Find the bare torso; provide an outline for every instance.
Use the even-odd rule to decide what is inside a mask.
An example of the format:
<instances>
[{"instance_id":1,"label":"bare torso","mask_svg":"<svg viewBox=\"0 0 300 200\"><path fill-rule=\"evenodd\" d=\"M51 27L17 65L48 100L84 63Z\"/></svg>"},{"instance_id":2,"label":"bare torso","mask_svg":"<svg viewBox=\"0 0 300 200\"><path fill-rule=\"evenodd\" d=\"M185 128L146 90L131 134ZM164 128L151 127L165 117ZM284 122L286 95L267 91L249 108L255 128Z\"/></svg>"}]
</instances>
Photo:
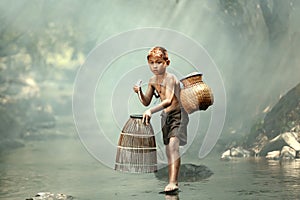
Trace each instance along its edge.
<instances>
[{"instance_id":1,"label":"bare torso","mask_svg":"<svg viewBox=\"0 0 300 200\"><path fill-rule=\"evenodd\" d=\"M179 99L180 88L180 84L175 75L174 75L170 73L166 73L164 77L160 79L156 76L154 76L150 79L149 84L156 90L160 97L161 101L165 100L167 98L166 95L166 91L169 90L173 93L171 101L171 105L170 105L164 109L165 112L169 112L176 109L179 105L180 104Z\"/></svg>"}]
</instances>

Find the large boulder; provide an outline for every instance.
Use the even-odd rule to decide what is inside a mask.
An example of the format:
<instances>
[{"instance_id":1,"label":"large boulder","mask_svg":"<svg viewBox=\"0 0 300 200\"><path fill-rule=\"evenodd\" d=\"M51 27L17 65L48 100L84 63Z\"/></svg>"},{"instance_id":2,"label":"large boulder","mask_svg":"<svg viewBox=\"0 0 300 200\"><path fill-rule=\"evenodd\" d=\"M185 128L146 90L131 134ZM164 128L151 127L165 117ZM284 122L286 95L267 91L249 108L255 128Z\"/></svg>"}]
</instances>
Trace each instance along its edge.
<instances>
[{"instance_id":1,"label":"large boulder","mask_svg":"<svg viewBox=\"0 0 300 200\"><path fill-rule=\"evenodd\" d=\"M266 156L265 155L266 159L271 160L279 160L280 158L280 153L282 153L278 150L274 151L268 152Z\"/></svg>"},{"instance_id":2,"label":"large boulder","mask_svg":"<svg viewBox=\"0 0 300 200\"><path fill-rule=\"evenodd\" d=\"M280 134L281 133L289 131L293 127L300 124L300 82L298 85L293 88L285 94L271 110L271 111L267 113L264 119L263 128L268 138L273 138Z\"/></svg>"},{"instance_id":3,"label":"large boulder","mask_svg":"<svg viewBox=\"0 0 300 200\"><path fill-rule=\"evenodd\" d=\"M266 158L266 159L273 160L292 160L300 156L297 155L297 151L292 148L289 146L283 146L281 150L272 151L267 153Z\"/></svg>"},{"instance_id":4,"label":"large boulder","mask_svg":"<svg viewBox=\"0 0 300 200\"><path fill-rule=\"evenodd\" d=\"M260 156L265 156L270 152L278 150L281 150L284 146L288 146L292 148L296 151L300 151L300 144L298 141L299 137L299 133L293 132L288 132L280 134L265 144L259 153Z\"/></svg>"},{"instance_id":5,"label":"large boulder","mask_svg":"<svg viewBox=\"0 0 300 200\"><path fill-rule=\"evenodd\" d=\"M296 150L295 150L292 148L288 146L284 146L281 151L280 156L281 159L286 159L290 160L295 159L296 155Z\"/></svg>"},{"instance_id":6,"label":"large boulder","mask_svg":"<svg viewBox=\"0 0 300 200\"><path fill-rule=\"evenodd\" d=\"M281 155L276 151L281 151L284 146L290 147L299 153L300 147L300 82L299 84L286 93L270 111L266 115L264 119L253 125L250 132L245 139L245 142L241 145L245 148L253 152L255 156L266 156L269 158L273 157L277 159Z\"/></svg>"}]
</instances>

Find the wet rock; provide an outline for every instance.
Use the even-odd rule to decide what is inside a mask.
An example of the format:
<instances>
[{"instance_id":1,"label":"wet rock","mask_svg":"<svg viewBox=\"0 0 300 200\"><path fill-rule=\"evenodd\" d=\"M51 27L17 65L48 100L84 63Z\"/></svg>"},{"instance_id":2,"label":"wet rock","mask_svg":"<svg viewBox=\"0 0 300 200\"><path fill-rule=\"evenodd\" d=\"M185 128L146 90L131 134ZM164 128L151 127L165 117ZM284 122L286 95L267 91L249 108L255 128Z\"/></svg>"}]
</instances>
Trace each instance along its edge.
<instances>
[{"instance_id":1,"label":"wet rock","mask_svg":"<svg viewBox=\"0 0 300 200\"><path fill-rule=\"evenodd\" d=\"M297 125L293 127L290 131L293 132L300 133L300 125Z\"/></svg>"},{"instance_id":2,"label":"wet rock","mask_svg":"<svg viewBox=\"0 0 300 200\"><path fill-rule=\"evenodd\" d=\"M227 150L222 154L221 159L221 160L226 161L228 161L232 159L231 152L231 150L229 149Z\"/></svg>"},{"instance_id":3,"label":"wet rock","mask_svg":"<svg viewBox=\"0 0 300 200\"><path fill-rule=\"evenodd\" d=\"M300 151L296 151L295 159L300 159Z\"/></svg>"},{"instance_id":4,"label":"wet rock","mask_svg":"<svg viewBox=\"0 0 300 200\"><path fill-rule=\"evenodd\" d=\"M288 146L282 146L284 147L280 150L272 151L267 153L266 158L270 160L291 160L295 159L297 155L297 151L296 151L292 148Z\"/></svg>"},{"instance_id":5,"label":"wet rock","mask_svg":"<svg viewBox=\"0 0 300 200\"><path fill-rule=\"evenodd\" d=\"M231 152L230 150L231 156L236 157L250 157L251 153L251 152L241 147L236 147L238 148L231 148Z\"/></svg>"},{"instance_id":6,"label":"wet rock","mask_svg":"<svg viewBox=\"0 0 300 200\"><path fill-rule=\"evenodd\" d=\"M295 138L295 133L299 135L300 131L300 83L295 87L293 88L284 95L278 102L266 115L263 120L261 120L254 124L251 129L251 133L246 136L243 146L250 150L254 151L256 156L266 156L269 152L276 151L280 151L283 146L289 146L298 151L299 147L299 136ZM294 136L290 136L292 132Z\"/></svg>"},{"instance_id":7,"label":"wet rock","mask_svg":"<svg viewBox=\"0 0 300 200\"><path fill-rule=\"evenodd\" d=\"M182 182L194 182L203 180L209 178L213 173L209 168L203 165L187 164L182 164L180 168L179 177L179 181ZM164 168L158 170L155 174L156 178L160 180L168 181L168 167L164 167Z\"/></svg>"},{"instance_id":8,"label":"wet rock","mask_svg":"<svg viewBox=\"0 0 300 200\"><path fill-rule=\"evenodd\" d=\"M250 150L252 150L253 151L255 156L259 156L259 154L261 151L265 146L265 145L269 143L269 141L268 137L264 134L259 134L257 138L256 137L256 141L252 144L248 146L250 146Z\"/></svg>"},{"instance_id":9,"label":"wet rock","mask_svg":"<svg viewBox=\"0 0 300 200\"><path fill-rule=\"evenodd\" d=\"M40 192L38 193L33 197L25 199L28 200L72 200L73 198L72 196L64 194L59 194L61 193L56 194L48 192Z\"/></svg>"},{"instance_id":10,"label":"wet rock","mask_svg":"<svg viewBox=\"0 0 300 200\"><path fill-rule=\"evenodd\" d=\"M283 133L277 136L271 140L264 146L263 147L259 153L259 155L264 156L269 152L277 150L281 150L284 146L289 146L295 150L298 151L300 150L300 144L298 141L299 137L299 133L291 132L285 132L287 133Z\"/></svg>"},{"instance_id":11,"label":"wet rock","mask_svg":"<svg viewBox=\"0 0 300 200\"><path fill-rule=\"evenodd\" d=\"M222 160L230 160L234 157L250 157L254 153L250 151L245 149L242 147L234 147L232 148L227 150L222 154L221 159Z\"/></svg>"},{"instance_id":12,"label":"wet rock","mask_svg":"<svg viewBox=\"0 0 300 200\"><path fill-rule=\"evenodd\" d=\"M280 160L286 160L298 158L300 156L298 152L300 152L300 132L292 132L295 131L299 131L300 126L296 126L291 129L293 131L280 134L274 138L268 141L267 136L261 135L260 143L255 143L250 149L251 151L246 150L241 147L233 148L226 151L222 154L221 159L222 160L228 161L235 157L248 157L253 155L258 156L263 156L267 159Z\"/></svg>"},{"instance_id":13,"label":"wet rock","mask_svg":"<svg viewBox=\"0 0 300 200\"><path fill-rule=\"evenodd\" d=\"M279 160L280 158L280 151L279 150L277 151L272 151L267 153L266 158L266 159L273 160Z\"/></svg>"},{"instance_id":14,"label":"wet rock","mask_svg":"<svg viewBox=\"0 0 300 200\"><path fill-rule=\"evenodd\" d=\"M263 127L262 127L265 131L268 137L269 138L273 138L282 133L291 130L291 128L295 126L300 124L300 111L299 113L300 107L300 83L295 87L293 88L285 94L271 110L272 111L268 112L264 119Z\"/></svg>"},{"instance_id":15,"label":"wet rock","mask_svg":"<svg viewBox=\"0 0 300 200\"><path fill-rule=\"evenodd\" d=\"M296 155L296 151L292 148L288 146L284 146L281 151L280 155L280 159L288 160L295 159Z\"/></svg>"}]
</instances>

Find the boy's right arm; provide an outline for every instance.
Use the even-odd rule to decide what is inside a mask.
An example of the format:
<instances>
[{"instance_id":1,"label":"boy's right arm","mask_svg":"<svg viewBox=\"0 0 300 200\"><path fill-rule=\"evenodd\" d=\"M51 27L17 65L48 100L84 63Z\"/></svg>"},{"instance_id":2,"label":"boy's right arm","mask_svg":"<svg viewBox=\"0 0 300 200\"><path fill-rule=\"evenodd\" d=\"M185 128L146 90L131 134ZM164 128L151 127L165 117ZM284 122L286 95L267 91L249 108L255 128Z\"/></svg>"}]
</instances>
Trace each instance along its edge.
<instances>
[{"instance_id":1,"label":"boy's right arm","mask_svg":"<svg viewBox=\"0 0 300 200\"><path fill-rule=\"evenodd\" d=\"M145 93L145 95L142 91L141 86L134 85L136 86L133 87L134 93L135 91L138 95L141 102L144 106L148 106L150 103L152 99L152 97L154 93L154 89L151 84L148 84L148 87Z\"/></svg>"}]
</instances>

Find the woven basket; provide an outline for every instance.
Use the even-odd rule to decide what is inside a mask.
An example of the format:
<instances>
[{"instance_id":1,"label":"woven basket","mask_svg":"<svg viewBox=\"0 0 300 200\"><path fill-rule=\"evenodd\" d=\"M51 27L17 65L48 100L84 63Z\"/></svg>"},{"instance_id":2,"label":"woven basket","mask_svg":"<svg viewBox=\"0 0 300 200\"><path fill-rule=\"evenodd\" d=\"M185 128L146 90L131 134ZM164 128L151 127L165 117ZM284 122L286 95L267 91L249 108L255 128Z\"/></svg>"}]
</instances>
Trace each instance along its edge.
<instances>
[{"instance_id":1,"label":"woven basket","mask_svg":"<svg viewBox=\"0 0 300 200\"><path fill-rule=\"evenodd\" d=\"M142 115L130 115L130 119L128 120L123 128L119 138L118 145L117 153L116 157L115 170L128 172L139 173L148 173L157 171L157 162L156 143L153 129L151 124L146 125L145 123L142 123Z\"/></svg>"},{"instance_id":2,"label":"woven basket","mask_svg":"<svg viewBox=\"0 0 300 200\"><path fill-rule=\"evenodd\" d=\"M200 73L193 73L188 75L184 78L180 80L183 84L183 88L181 89L180 96L181 103L186 112L190 114L196 111L201 110L205 110L211 105L212 105L214 100L212 92L208 85L203 82L202 79L202 74Z\"/></svg>"}]
</instances>

